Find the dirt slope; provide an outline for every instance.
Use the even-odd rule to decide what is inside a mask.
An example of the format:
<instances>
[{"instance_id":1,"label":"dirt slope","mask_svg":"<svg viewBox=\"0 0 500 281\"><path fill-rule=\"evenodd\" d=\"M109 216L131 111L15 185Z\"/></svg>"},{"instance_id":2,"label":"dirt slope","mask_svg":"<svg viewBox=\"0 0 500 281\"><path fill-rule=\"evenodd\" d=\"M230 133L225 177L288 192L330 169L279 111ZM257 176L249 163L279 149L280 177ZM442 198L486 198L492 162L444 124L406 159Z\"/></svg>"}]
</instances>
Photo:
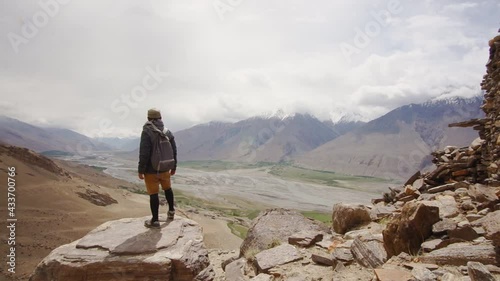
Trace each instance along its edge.
<instances>
[{"instance_id":1,"label":"dirt slope","mask_svg":"<svg viewBox=\"0 0 500 281\"><path fill-rule=\"evenodd\" d=\"M0 270L0 280L26 280L39 262L55 248L80 238L103 222L128 217L138 217L150 215L148 196L136 194L123 189L122 187L134 187L134 184L113 178L90 167L73 164L61 161L53 161L28 150L0 144L0 181L4 187L8 180L7 172L9 167L15 167L17 172L15 197L16 201L16 272L14 276L7 275L7 266L2 266ZM208 248L238 249L241 240L233 235L227 227L224 220L214 220L201 215L195 218L206 230L205 243ZM8 249L6 228L2 227L0 242L1 261L5 265ZM5 187L0 194L0 218L5 221L8 217L7 206L7 192ZM166 213L166 206L161 206L160 214ZM106 206L100 206L95 204L115 202ZM177 215L184 216L184 212L179 209Z\"/></svg>"}]
</instances>

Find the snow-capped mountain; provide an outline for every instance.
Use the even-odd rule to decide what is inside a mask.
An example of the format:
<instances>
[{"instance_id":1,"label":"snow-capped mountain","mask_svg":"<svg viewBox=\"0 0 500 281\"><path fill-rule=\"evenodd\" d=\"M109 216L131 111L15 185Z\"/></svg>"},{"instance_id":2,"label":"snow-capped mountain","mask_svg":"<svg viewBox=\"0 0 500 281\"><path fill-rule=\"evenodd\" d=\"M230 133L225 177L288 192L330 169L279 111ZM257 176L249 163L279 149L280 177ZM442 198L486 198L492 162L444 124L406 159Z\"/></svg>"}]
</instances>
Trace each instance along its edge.
<instances>
[{"instance_id":1,"label":"snow-capped mountain","mask_svg":"<svg viewBox=\"0 0 500 281\"><path fill-rule=\"evenodd\" d=\"M453 97L449 98L433 100L418 104L413 104L402 106L347 133L297 158L297 162L306 167L352 174L393 178L406 178L418 170L423 169L431 164L429 154L435 149L449 145L466 146L479 135L470 128L449 128L447 124L470 119L482 117L483 113L480 109L482 102L481 97L466 98Z\"/></svg>"}]
</instances>

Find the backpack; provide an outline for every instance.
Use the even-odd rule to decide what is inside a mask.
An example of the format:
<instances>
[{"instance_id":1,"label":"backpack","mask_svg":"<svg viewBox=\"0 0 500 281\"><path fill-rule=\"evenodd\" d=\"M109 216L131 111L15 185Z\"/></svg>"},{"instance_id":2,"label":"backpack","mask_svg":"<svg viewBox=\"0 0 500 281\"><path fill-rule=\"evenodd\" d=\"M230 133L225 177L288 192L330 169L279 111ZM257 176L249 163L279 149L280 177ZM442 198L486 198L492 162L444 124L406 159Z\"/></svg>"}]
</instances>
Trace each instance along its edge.
<instances>
[{"instance_id":1,"label":"backpack","mask_svg":"<svg viewBox=\"0 0 500 281\"><path fill-rule=\"evenodd\" d=\"M151 123L153 128L152 141L152 149L151 162L153 169L157 171L157 172L170 170L175 169L175 163L173 150L167 132L169 130L165 129L161 132L156 126Z\"/></svg>"}]
</instances>

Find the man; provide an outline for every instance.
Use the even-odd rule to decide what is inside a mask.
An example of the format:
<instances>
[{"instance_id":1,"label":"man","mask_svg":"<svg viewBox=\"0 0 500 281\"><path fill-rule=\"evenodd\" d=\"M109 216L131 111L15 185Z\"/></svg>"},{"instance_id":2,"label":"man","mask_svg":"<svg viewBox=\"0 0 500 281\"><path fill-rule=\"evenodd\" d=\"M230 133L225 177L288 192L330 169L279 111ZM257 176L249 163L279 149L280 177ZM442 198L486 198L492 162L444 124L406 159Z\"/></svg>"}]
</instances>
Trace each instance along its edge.
<instances>
[{"instance_id":1,"label":"man","mask_svg":"<svg viewBox=\"0 0 500 281\"><path fill-rule=\"evenodd\" d=\"M159 110L153 108L148 110L148 114L147 115L148 121L144 124L141 136L139 157L138 172L139 179L144 180L147 191L150 197L150 206L152 214L152 219L145 222L145 226L154 228L161 227L158 220L159 206L159 199L158 195L159 191L159 185L161 185L170 209L167 214L167 220L169 221L174 219L175 210L174 209L174 197L171 186L171 181L170 176L175 174L177 162L177 149L173 134L168 129L165 135L167 136L172 146L175 164L174 169L163 171L156 171L153 167L151 160L151 156L153 152L153 142L159 135L155 128L161 131L164 131L164 125L161 118L161 114Z\"/></svg>"}]
</instances>

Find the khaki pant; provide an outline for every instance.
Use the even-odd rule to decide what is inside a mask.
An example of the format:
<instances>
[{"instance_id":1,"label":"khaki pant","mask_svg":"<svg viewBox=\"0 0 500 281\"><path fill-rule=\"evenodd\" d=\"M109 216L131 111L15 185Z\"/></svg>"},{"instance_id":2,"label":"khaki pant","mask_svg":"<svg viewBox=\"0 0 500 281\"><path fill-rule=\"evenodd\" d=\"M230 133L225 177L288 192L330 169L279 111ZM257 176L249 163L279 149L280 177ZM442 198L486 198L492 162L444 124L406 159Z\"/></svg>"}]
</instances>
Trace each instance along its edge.
<instances>
[{"instance_id":1,"label":"khaki pant","mask_svg":"<svg viewBox=\"0 0 500 281\"><path fill-rule=\"evenodd\" d=\"M159 193L159 185L161 184L163 190L167 190L171 188L171 180L170 173L169 171L157 174L146 174L144 175L144 179L148 195L151 195Z\"/></svg>"}]
</instances>

